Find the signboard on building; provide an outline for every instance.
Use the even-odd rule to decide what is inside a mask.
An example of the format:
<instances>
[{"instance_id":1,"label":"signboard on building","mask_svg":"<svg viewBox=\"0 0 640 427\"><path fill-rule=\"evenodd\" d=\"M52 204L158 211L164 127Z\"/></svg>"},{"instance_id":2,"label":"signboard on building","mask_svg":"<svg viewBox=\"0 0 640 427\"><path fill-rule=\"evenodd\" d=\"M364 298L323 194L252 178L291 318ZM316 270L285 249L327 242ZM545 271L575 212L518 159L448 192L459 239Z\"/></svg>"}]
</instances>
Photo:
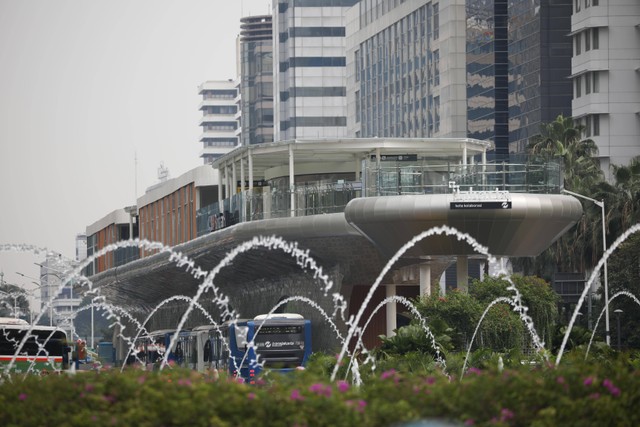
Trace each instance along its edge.
<instances>
[{"instance_id":1,"label":"signboard on building","mask_svg":"<svg viewBox=\"0 0 640 427\"><path fill-rule=\"evenodd\" d=\"M458 202L450 202L450 209L512 209L512 201L460 201Z\"/></svg>"},{"instance_id":2,"label":"signboard on building","mask_svg":"<svg viewBox=\"0 0 640 427\"><path fill-rule=\"evenodd\" d=\"M380 160L383 161L417 161L417 154L405 154L395 155L385 154L381 154L380 156ZM374 161L376 160L376 155L371 155L371 160Z\"/></svg>"}]
</instances>

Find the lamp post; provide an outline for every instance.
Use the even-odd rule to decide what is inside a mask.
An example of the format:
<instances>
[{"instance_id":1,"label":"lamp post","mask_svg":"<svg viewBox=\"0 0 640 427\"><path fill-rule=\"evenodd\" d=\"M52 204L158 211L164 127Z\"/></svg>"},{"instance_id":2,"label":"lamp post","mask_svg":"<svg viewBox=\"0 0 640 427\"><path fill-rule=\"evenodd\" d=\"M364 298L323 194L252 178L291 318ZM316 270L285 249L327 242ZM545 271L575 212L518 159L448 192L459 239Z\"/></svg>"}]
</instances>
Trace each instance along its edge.
<instances>
[{"instance_id":1,"label":"lamp post","mask_svg":"<svg viewBox=\"0 0 640 427\"><path fill-rule=\"evenodd\" d=\"M621 351L621 326L620 319L621 315L624 311L620 309L617 309L613 311L616 314L617 318L617 341L618 351Z\"/></svg>"},{"instance_id":2,"label":"lamp post","mask_svg":"<svg viewBox=\"0 0 640 427\"><path fill-rule=\"evenodd\" d=\"M603 255L603 257L607 249L606 238L605 215L605 207L604 200L600 201L594 199L562 188L562 192L563 192L592 202L601 208L602 224ZM608 277L607 262L605 258L604 265L604 275L605 319L605 334L606 344L610 346L610 331L609 312L608 281Z\"/></svg>"}]
</instances>

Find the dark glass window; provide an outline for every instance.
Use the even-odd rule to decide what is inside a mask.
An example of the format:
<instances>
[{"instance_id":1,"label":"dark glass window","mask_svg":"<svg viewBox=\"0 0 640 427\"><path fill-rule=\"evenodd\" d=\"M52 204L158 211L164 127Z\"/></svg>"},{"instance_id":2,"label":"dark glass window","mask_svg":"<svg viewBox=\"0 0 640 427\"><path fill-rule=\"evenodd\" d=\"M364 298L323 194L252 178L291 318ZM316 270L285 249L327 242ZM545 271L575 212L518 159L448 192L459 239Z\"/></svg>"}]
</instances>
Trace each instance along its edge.
<instances>
[{"instance_id":1,"label":"dark glass window","mask_svg":"<svg viewBox=\"0 0 640 427\"><path fill-rule=\"evenodd\" d=\"M342 67L346 66L346 61L345 57L291 57L289 63L289 67L328 67L333 66Z\"/></svg>"},{"instance_id":2,"label":"dark glass window","mask_svg":"<svg viewBox=\"0 0 640 427\"><path fill-rule=\"evenodd\" d=\"M345 27L295 27L290 29L290 37L345 37Z\"/></svg>"}]
</instances>

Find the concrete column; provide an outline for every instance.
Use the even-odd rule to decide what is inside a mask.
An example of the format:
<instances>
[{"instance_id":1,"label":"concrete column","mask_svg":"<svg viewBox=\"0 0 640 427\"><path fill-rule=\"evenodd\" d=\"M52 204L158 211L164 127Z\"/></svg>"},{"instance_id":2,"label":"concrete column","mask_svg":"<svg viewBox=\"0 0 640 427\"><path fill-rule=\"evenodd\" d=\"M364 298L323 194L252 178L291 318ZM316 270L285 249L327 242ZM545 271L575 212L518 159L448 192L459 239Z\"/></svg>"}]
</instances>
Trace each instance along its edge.
<instances>
[{"instance_id":1,"label":"concrete column","mask_svg":"<svg viewBox=\"0 0 640 427\"><path fill-rule=\"evenodd\" d=\"M460 291L464 292L468 292L468 256L457 256L457 271L456 269L457 276L457 287Z\"/></svg>"},{"instance_id":2,"label":"concrete column","mask_svg":"<svg viewBox=\"0 0 640 427\"><path fill-rule=\"evenodd\" d=\"M395 329L397 329L396 317L397 311L395 302L390 302L386 304L386 336L390 337L395 335ZM385 284L386 296L387 298L396 295L396 284Z\"/></svg>"},{"instance_id":3,"label":"concrete column","mask_svg":"<svg viewBox=\"0 0 640 427\"><path fill-rule=\"evenodd\" d=\"M289 189L290 193L290 216L294 218L296 210L295 195L295 175L294 160L293 145L295 142L289 144L289 181L290 185Z\"/></svg>"},{"instance_id":4,"label":"concrete column","mask_svg":"<svg viewBox=\"0 0 640 427\"><path fill-rule=\"evenodd\" d=\"M223 178L222 169L218 169L218 201L219 207L222 206L223 196ZM200 207L199 202L196 206Z\"/></svg>"},{"instance_id":5,"label":"concrete column","mask_svg":"<svg viewBox=\"0 0 640 427\"><path fill-rule=\"evenodd\" d=\"M420 264L419 268L420 274L419 280L420 286L420 294L419 292L420 297L425 296L431 296L431 265L427 262Z\"/></svg>"},{"instance_id":6,"label":"concrete column","mask_svg":"<svg viewBox=\"0 0 640 427\"><path fill-rule=\"evenodd\" d=\"M239 222L245 222L246 203L245 180L245 171L244 158L245 157L241 156L240 161L240 173L241 187L240 185L241 193L241 204L240 215Z\"/></svg>"},{"instance_id":7,"label":"concrete column","mask_svg":"<svg viewBox=\"0 0 640 427\"><path fill-rule=\"evenodd\" d=\"M252 150L248 148L247 154L248 152L248 163L249 185L250 202L249 205L249 221L253 219L252 217L254 210L254 197L255 199L253 188L254 188L253 183L254 179L253 172L253 163Z\"/></svg>"}]
</instances>

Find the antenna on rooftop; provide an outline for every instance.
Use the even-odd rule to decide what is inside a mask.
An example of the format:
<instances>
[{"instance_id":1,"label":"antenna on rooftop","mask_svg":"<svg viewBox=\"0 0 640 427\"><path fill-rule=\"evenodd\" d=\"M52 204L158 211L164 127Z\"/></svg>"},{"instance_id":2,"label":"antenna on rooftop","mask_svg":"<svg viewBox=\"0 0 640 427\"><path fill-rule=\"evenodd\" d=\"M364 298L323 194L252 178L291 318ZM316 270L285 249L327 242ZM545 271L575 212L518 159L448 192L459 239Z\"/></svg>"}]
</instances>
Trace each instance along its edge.
<instances>
[{"instance_id":1,"label":"antenna on rooftop","mask_svg":"<svg viewBox=\"0 0 640 427\"><path fill-rule=\"evenodd\" d=\"M162 161L160 165L158 168L157 175L159 180L162 182L166 181L169 176L169 169L165 166L163 162Z\"/></svg>"}]
</instances>

